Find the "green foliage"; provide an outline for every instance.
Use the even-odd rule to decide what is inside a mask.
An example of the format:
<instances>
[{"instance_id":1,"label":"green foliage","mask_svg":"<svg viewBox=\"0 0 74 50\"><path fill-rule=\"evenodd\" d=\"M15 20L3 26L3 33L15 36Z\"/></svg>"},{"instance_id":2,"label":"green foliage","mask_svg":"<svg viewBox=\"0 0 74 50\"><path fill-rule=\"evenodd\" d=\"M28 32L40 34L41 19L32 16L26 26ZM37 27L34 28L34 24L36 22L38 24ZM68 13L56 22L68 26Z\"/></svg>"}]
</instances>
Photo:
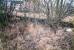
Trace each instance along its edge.
<instances>
[{"instance_id":1,"label":"green foliage","mask_svg":"<svg viewBox=\"0 0 74 50\"><path fill-rule=\"evenodd\" d=\"M0 28L2 28L7 25L8 21L7 15L6 15L4 11L3 0L0 0Z\"/></svg>"},{"instance_id":2,"label":"green foliage","mask_svg":"<svg viewBox=\"0 0 74 50\"><path fill-rule=\"evenodd\" d=\"M8 20L6 16L4 15L6 14L0 14L0 28L6 26L8 24Z\"/></svg>"}]
</instances>

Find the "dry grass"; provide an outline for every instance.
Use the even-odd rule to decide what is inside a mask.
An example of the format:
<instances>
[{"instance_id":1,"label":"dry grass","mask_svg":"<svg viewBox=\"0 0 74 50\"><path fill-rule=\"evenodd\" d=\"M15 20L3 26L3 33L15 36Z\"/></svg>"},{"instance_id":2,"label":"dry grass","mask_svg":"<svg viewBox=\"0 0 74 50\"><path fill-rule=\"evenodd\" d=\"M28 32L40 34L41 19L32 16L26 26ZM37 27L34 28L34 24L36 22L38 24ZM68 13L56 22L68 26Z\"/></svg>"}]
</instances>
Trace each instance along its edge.
<instances>
[{"instance_id":1,"label":"dry grass","mask_svg":"<svg viewBox=\"0 0 74 50\"><path fill-rule=\"evenodd\" d=\"M51 29L49 29L51 28L46 25L43 25L39 24L35 25L35 24L30 22L29 24L28 22L26 27L25 24L21 22L19 22L14 24L12 25L11 23L11 27L7 30L6 28L6 30L9 34L9 40L10 40L8 44L11 49L14 50L14 48L17 48L19 50L25 50L23 49L28 50L35 50L33 49L42 50L62 50L61 46L62 47L66 49L64 50L68 50L69 47L65 46L68 41L65 40L68 38L69 41L70 35L69 37L70 34L69 33L65 33L64 31L65 30L60 27L59 29L56 29L56 33ZM67 38L64 37L66 36Z\"/></svg>"}]
</instances>

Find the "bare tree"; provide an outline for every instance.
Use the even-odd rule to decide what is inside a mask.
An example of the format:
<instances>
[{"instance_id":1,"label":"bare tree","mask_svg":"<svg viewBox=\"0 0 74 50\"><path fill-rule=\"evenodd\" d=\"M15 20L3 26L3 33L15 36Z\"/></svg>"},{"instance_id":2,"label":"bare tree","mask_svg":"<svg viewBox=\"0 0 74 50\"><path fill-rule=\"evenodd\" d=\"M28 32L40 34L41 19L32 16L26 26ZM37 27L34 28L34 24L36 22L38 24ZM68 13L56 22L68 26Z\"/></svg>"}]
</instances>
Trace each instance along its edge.
<instances>
[{"instance_id":1,"label":"bare tree","mask_svg":"<svg viewBox=\"0 0 74 50\"><path fill-rule=\"evenodd\" d=\"M45 0L41 1L45 4L42 5L46 7L45 10L46 10L45 13L47 16L48 24L52 26L56 26L58 25L58 24L63 18L68 16L69 13L70 15L71 9L71 4L73 0ZM55 25L55 24L56 24L57 25Z\"/></svg>"}]
</instances>

